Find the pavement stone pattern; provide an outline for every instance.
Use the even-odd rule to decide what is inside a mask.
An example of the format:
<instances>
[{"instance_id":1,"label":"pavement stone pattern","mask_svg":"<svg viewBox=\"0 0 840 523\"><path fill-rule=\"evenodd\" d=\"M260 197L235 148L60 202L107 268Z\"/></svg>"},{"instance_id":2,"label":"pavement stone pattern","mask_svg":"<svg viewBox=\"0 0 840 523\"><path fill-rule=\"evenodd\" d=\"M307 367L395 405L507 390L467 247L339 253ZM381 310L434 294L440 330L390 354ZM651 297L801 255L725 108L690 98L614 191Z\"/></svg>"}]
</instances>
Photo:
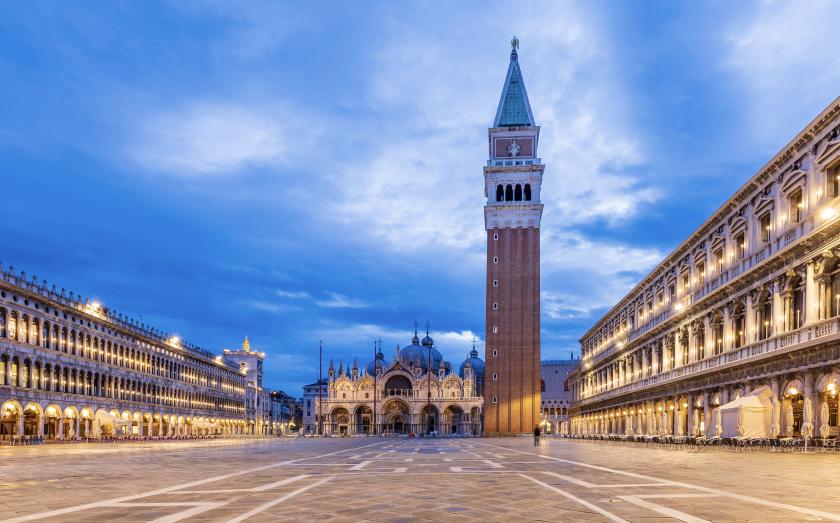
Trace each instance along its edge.
<instances>
[{"instance_id":1,"label":"pavement stone pattern","mask_svg":"<svg viewBox=\"0 0 840 523\"><path fill-rule=\"evenodd\" d=\"M209 522L320 521L412 522L545 521L690 521L840 521L840 453L702 452L547 439L534 448L531 438L439 439L351 438L292 438L276 439L57 445L0 449L0 523L16 521L76 522L105 521Z\"/></svg>"}]
</instances>

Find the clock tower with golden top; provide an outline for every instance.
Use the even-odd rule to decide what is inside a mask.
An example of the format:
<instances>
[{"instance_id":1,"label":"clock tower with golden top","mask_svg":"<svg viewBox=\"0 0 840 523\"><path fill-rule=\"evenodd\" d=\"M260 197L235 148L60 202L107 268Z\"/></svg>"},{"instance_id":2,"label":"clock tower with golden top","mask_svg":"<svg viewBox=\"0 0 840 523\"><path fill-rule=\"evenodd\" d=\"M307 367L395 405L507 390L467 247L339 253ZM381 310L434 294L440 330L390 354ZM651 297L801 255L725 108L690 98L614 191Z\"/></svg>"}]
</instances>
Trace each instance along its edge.
<instances>
[{"instance_id":1,"label":"clock tower with golden top","mask_svg":"<svg viewBox=\"0 0 840 523\"><path fill-rule=\"evenodd\" d=\"M485 383L484 433L490 437L530 433L540 421L540 224L543 207L539 199L544 167L537 153L540 128L535 123L518 61L519 40L514 36L508 69L493 126L489 130L489 159L484 169L486 203L484 209L487 244Z\"/></svg>"}]
</instances>

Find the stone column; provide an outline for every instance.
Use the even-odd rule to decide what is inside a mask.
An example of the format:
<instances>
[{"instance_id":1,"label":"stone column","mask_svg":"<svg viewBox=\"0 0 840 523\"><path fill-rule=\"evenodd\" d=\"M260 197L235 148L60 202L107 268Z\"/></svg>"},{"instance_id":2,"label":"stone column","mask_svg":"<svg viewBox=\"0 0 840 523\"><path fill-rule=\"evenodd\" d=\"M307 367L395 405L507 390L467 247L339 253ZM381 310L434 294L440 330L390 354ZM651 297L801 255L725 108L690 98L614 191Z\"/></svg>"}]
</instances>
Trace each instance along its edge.
<instances>
[{"instance_id":1,"label":"stone column","mask_svg":"<svg viewBox=\"0 0 840 523\"><path fill-rule=\"evenodd\" d=\"M815 423L815 412L818 402L818 395L813 392L814 384L814 375L811 371L804 375L804 384L803 396L804 400L803 425L803 431L807 437L814 437L816 430Z\"/></svg>"},{"instance_id":2,"label":"stone column","mask_svg":"<svg viewBox=\"0 0 840 523\"><path fill-rule=\"evenodd\" d=\"M752 293L748 292L746 296L744 316L745 320L744 331L744 346L755 342L757 333L755 327L755 313L753 309L752 297Z\"/></svg>"},{"instance_id":3,"label":"stone column","mask_svg":"<svg viewBox=\"0 0 840 523\"><path fill-rule=\"evenodd\" d=\"M710 396L709 392L703 392L703 420L705 435L710 438L713 434L713 428L709 425L711 425L711 415Z\"/></svg>"},{"instance_id":4,"label":"stone column","mask_svg":"<svg viewBox=\"0 0 840 523\"><path fill-rule=\"evenodd\" d=\"M721 352L726 352L732 349L734 345L734 337L732 334L734 330L732 325L731 314L732 304L726 304L723 308L723 315L722 336L723 338L721 348ZM716 339L714 343L717 343Z\"/></svg>"},{"instance_id":5,"label":"stone column","mask_svg":"<svg viewBox=\"0 0 840 523\"><path fill-rule=\"evenodd\" d=\"M695 426L694 419L695 399L692 394L687 394L687 409L686 413L687 419L687 425L688 429L686 435L691 436L695 436L697 428Z\"/></svg>"},{"instance_id":6,"label":"stone column","mask_svg":"<svg viewBox=\"0 0 840 523\"><path fill-rule=\"evenodd\" d=\"M782 309L782 295L779 291L780 286L778 282L773 282L773 317L769 319L771 320L770 323L773 327L772 337L785 331L784 324L785 318Z\"/></svg>"},{"instance_id":7,"label":"stone column","mask_svg":"<svg viewBox=\"0 0 840 523\"><path fill-rule=\"evenodd\" d=\"M619 373L618 384L620 386L624 385L625 381L625 362L623 358L618 360L618 369Z\"/></svg>"},{"instance_id":8,"label":"stone column","mask_svg":"<svg viewBox=\"0 0 840 523\"><path fill-rule=\"evenodd\" d=\"M816 293L817 292L814 277L814 261L812 260L807 263L806 268L805 310L805 319L804 323L810 324L817 320L818 304Z\"/></svg>"},{"instance_id":9,"label":"stone column","mask_svg":"<svg viewBox=\"0 0 840 523\"><path fill-rule=\"evenodd\" d=\"M681 341L680 331L679 327L673 331L674 349L674 367L679 367L683 365L683 349Z\"/></svg>"}]
</instances>

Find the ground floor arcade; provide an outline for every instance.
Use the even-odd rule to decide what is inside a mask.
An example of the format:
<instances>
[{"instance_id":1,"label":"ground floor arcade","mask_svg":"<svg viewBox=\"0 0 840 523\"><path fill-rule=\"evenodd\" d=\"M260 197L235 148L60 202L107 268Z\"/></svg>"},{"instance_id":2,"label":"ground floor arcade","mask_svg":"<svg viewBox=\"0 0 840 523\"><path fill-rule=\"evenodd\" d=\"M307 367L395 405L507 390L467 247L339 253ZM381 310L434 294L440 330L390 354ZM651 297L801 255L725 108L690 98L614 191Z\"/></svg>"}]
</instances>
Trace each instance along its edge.
<instances>
[{"instance_id":1,"label":"ground floor arcade","mask_svg":"<svg viewBox=\"0 0 840 523\"><path fill-rule=\"evenodd\" d=\"M632 435L721 436L723 432L722 407L760 388L767 390L769 401L766 411L768 437L825 438L837 437L840 426L838 415L838 391L840 387L840 369L832 365L794 372L780 372L774 375L728 382L726 375L720 375L720 384L710 383L704 387L686 391L690 384L673 384L670 388L674 391L663 390L661 395L642 398L616 398L611 405L580 409L573 415L570 428L571 434L580 435L603 434ZM742 430L743 420L739 420L738 431Z\"/></svg>"},{"instance_id":2,"label":"ground floor arcade","mask_svg":"<svg viewBox=\"0 0 840 523\"><path fill-rule=\"evenodd\" d=\"M149 437L162 437L254 434L254 424L243 420L216 417L198 414L155 410L150 406L131 409L124 405L108 404L79 404L74 402L0 397L0 442L34 438L42 439L46 441L97 438L138 436Z\"/></svg>"}]
</instances>

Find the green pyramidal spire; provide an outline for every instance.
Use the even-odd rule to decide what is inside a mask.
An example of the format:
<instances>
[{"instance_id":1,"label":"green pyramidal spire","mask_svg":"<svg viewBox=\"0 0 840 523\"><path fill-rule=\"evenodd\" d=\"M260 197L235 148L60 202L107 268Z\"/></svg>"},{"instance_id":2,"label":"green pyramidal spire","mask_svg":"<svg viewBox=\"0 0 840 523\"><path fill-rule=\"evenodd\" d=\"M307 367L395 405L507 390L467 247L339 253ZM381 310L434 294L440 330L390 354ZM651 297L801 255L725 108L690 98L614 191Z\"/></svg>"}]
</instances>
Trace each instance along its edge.
<instances>
[{"instance_id":1,"label":"green pyramidal spire","mask_svg":"<svg viewBox=\"0 0 840 523\"><path fill-rule=\"evenodd\" d=\"M522 126L536 126L533 116L518 61L518 52L519 40L515 36L511 43L512 47L509 66L493 127Z\"/></svg>"}]
</instances>

